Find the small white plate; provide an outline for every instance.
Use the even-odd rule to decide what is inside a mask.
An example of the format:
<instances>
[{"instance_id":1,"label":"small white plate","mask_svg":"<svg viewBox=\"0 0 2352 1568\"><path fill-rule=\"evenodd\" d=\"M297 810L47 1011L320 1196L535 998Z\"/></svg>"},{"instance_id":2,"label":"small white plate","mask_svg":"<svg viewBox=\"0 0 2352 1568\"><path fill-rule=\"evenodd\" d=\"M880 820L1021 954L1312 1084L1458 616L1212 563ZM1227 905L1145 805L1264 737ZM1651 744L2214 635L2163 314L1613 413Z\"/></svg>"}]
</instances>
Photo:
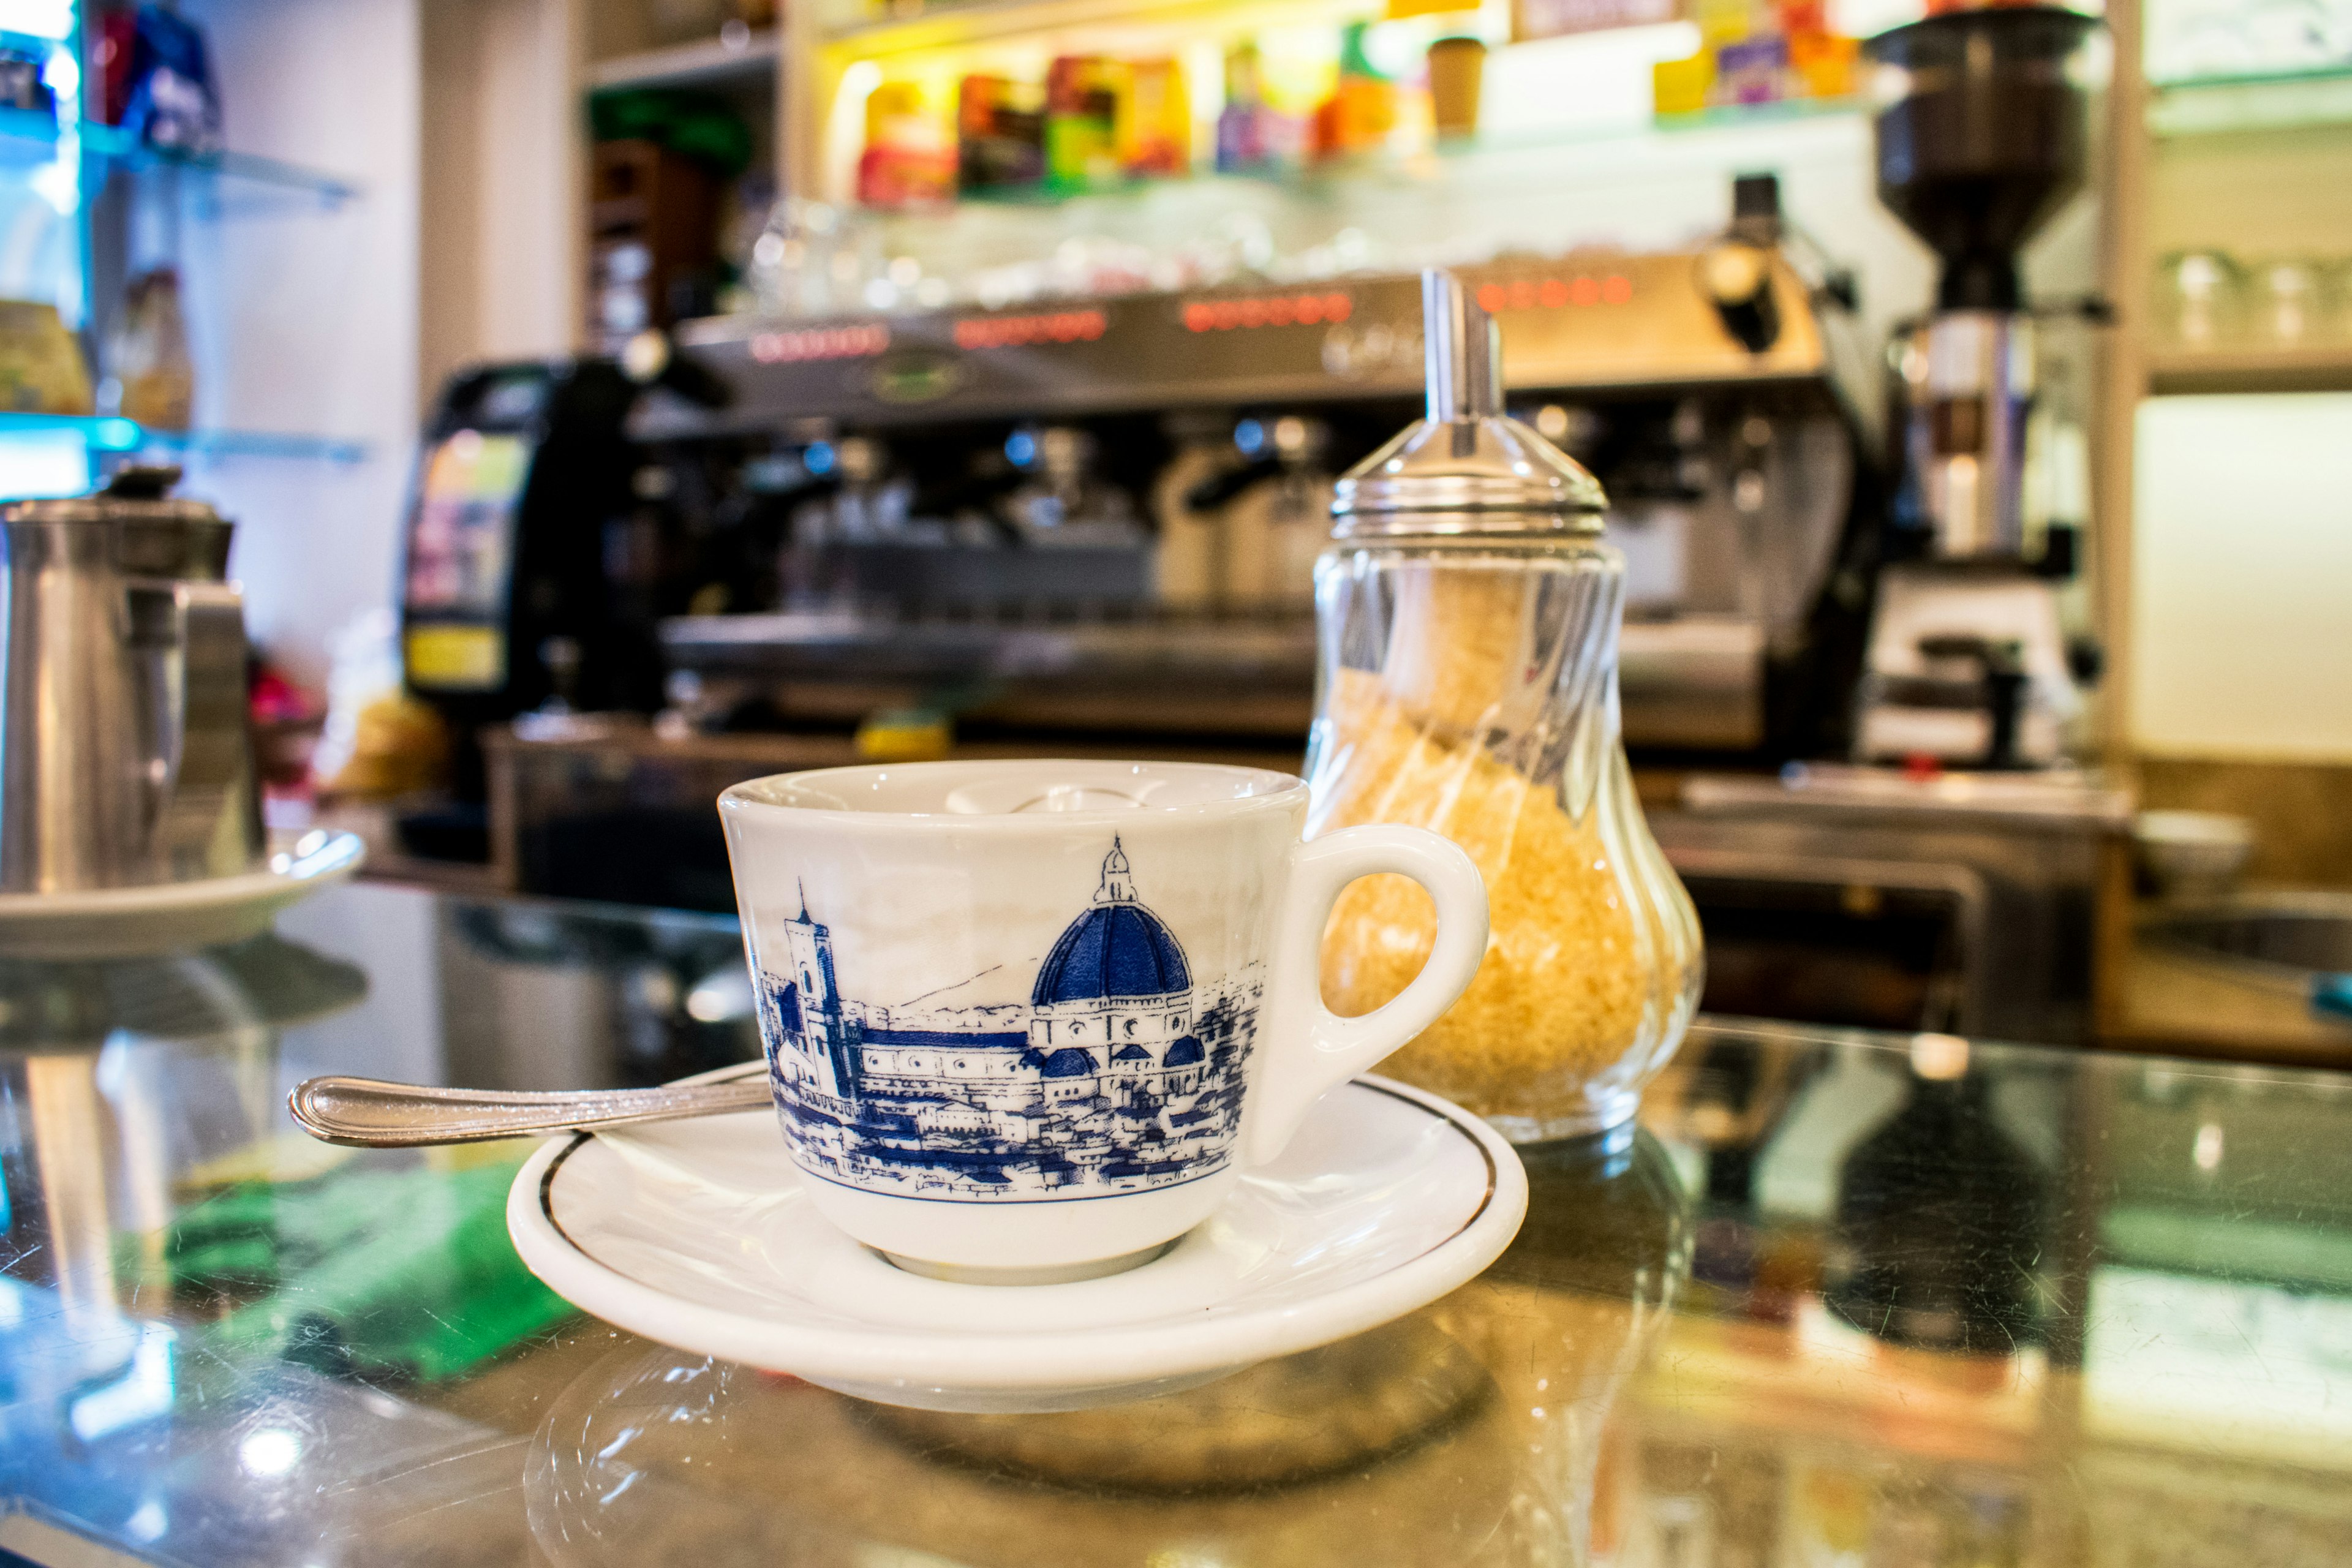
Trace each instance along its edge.
<instances>
[{"instance_id":1,"label":"small white plate","mask_svg":"<svg viewBox=\"0 0 2352 1568\"><path fill-rule=\"evenodd\" d=\"M352 874L364 858L364 842L352 832L319 832L274 848L267 864L250 872L205 879L50 893L0 894L0 957L55 960L89 960L202 948L242 940L265 931L280 910Z\"/></svg>"},{"instance_id":2,"label":"small white plate","mask_svg":"<svg viewBox=\"0 0 2352 1568\"><path fill-rule=\"evenodd\" d=\"M1154 1261L1117 1276L1050 1286L993 1286L947 1282L904 1272L834 1227L804 1199L773 1112L759 1110L550 1141L520 1170L509 1195L509 1231L527 1267L559 1293L597 1317L677 1348L761 1367L879 1403L970 1412L1063 1410L1178 1391L1264 1360L1332 1342L1408 1313L1477 1275L1509 1245L1527 1210L1526 1175L1508 1144L1476 1117L1434 1096L1383 1079L1360 1078L1328 1095L1276 1163L1244 1176L1226 1206ZM755 1062L709 1078L762 1072Z\"/></svg>"}]
</instances>

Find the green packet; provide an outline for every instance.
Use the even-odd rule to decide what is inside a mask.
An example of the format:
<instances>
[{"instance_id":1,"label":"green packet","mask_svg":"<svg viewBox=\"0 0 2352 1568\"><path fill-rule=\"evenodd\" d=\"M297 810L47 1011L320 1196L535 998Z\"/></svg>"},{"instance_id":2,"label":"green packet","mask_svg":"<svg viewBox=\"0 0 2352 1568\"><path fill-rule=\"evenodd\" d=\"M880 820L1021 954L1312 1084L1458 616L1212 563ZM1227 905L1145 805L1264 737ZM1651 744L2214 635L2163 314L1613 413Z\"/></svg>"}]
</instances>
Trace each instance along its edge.
<instances>
[{"instance_id":1,"label":"green packet","mask_svg":"<svg viewBox=\"0 0 2352 1568\"><path fill-rule=\"evenodd\" d=\"M456 1168L438 1163L389 1165L361 1158L298 1181L249 1180L235 1183L179 1211L163 1237L159 1265L177 1298L199 1292L248 1300L195 1333L198 1344L227 1359L265 1353L338 1375L436 1382L457 1376L572 1314L573 1309L529 1273L511 1247L504 1221L507 1194L521 1156Z\"/></svg>"}]
</instances>

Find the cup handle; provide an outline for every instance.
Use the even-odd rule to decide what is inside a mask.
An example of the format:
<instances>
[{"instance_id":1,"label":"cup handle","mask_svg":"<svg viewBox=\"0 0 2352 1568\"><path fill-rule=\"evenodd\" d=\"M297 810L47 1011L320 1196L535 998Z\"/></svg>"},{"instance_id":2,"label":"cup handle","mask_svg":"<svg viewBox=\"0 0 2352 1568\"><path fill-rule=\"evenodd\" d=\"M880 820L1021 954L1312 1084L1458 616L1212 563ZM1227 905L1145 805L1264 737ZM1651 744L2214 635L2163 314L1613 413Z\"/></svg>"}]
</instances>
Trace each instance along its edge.
<instances>
[{"instance_id":1,"label":"cup handle","mask_svg":"<svg viewBox=\"0 0 2352 1568\"><path fill-rule=\"evenodd\" d=\"M1469 984L1484 955L1488 933L1488 906L1483 879L1472 858L1447 838L1422 828L1385 824L1345 829L1295 847L1288 891L1274 943L1273 994L1261 1022L1257 1047L1263 1054L1244 1141L1244 1163L1257 1165L1278 1156L1322 1095L1386 1058L1435 1022ZM1367 1015L1347 1019L1328 1010L1320 997L1320 951L1331 911L1344 888L1361 877L1382 873L1405 874L1428 891L1436 906L1436 929L1432 951L1421 972L1395 998Z\"/></svg>"}]
</instances>

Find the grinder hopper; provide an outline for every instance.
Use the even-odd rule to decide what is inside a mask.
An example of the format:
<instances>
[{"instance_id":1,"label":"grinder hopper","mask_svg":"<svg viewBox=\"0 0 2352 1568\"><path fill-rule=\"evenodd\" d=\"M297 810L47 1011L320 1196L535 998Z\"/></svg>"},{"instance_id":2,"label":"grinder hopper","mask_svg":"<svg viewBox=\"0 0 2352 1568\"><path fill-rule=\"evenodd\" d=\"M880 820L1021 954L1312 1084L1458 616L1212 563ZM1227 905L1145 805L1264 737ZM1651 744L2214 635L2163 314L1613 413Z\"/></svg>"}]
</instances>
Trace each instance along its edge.
<instances>
[{"instance_id":1,"label":"grinder hopper","mask_svg":"<svg viewBox=\"0 0 2352 1568\"><path fill-rule=\"evenodd\" d=\"M1948 13L1874 37L1865 45L1872 59L1888 68L1900 93L1876 117L1877 192L1882 202L1936 251L1943 263L1937 309L2016 310L2021 302L2015 259L2020 247L2084 181L2087 144L2084 93L2066 74L2066 60L2098 21L2055 6L2025 6Z\"/></svg>"}]
</instances>

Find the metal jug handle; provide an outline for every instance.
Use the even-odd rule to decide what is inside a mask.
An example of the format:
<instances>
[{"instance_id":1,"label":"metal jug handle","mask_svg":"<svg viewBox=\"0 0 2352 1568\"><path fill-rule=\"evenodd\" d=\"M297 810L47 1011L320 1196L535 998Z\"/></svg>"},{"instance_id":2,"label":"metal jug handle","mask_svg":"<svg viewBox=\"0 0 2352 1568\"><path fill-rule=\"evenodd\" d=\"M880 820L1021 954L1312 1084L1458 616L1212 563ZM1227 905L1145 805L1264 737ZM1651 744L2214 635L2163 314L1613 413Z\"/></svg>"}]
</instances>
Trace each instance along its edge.
<instances>
[{"instance_id":1,"label":"metal jug handle","mask_svg":"<svg viewBox=\"0 0 2352 1568\"><path fill-rule=\"evenodd\" d=\"M152 844L167 874L177 879L232 875L249 868L260 851L262 836L248 721L247 652L240 591L234 584L202 581L136 584L130 588L132 641L142 655L138 661L148 735Z\"/></svg>"}]
</instances>

